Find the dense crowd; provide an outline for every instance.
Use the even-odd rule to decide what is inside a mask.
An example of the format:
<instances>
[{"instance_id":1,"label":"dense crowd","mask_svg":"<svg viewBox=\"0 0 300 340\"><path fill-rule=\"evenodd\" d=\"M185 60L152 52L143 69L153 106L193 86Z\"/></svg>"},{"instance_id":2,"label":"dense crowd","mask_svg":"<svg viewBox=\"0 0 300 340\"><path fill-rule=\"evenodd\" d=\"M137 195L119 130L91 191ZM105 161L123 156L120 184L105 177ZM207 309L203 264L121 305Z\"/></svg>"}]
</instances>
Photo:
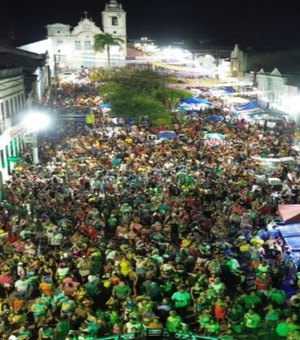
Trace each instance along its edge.
<instances>
[{"instance_id":1,"label":"dense crowd","mask_svg":"<svg viewBox=\"0 0 300 340\"><path fill-rule=\"evenodd\" d=\"M0 206L0 339L93 339L110 334L137 333L143 330L166 328L171 334L192 332L199 334L234 339L243 335L250 339L264 328L267 338L300 339L300 267L272 221L277 217L277 203L300 203L300 168L283 163L267 169L256 157L298 157L292 146L294 125L288 122L279 128L269 128L232 119L221 122L210 122L200 118L184 122L184 127L177 119L173 129L182 137L160 141L148 137L156 134L157 130L151 126L129 125L113 125L106 116L97 112L95 124L66 123L57 125L57 129L39 141L41 165L25 164L22 170L14 171L6 186L5 199ZM85 111L99 102L96 92L90 93L88 84L62 86L53 92L48 104L55 111L73 104ZM223 134L227 138L219 143L206 143L204 131ZM276 191L268 181L268 177L278 177L284 184Z\"/></svg>"}]
</instances>

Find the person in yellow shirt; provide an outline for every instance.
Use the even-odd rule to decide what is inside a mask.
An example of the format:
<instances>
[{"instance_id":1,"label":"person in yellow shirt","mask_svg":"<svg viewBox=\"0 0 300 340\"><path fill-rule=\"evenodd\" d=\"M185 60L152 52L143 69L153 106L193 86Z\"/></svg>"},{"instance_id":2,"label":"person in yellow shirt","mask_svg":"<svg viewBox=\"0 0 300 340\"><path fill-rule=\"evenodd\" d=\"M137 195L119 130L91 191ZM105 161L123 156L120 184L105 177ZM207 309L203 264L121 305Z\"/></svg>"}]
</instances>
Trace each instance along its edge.
<instances>
[{"instance_id":1,"label":"person in yellow shirt","mask_svg":"<svg viewBox=\"0 0 300 340\"><path fill-rule=\"evenodd\" d=\"M129 261L125 256L126 255L122 255L122 258L119 265L120 266L120 270L123 276L126 277L130 274L129 273L133 271L133 269Z\"/></svg>"}]
</instances>

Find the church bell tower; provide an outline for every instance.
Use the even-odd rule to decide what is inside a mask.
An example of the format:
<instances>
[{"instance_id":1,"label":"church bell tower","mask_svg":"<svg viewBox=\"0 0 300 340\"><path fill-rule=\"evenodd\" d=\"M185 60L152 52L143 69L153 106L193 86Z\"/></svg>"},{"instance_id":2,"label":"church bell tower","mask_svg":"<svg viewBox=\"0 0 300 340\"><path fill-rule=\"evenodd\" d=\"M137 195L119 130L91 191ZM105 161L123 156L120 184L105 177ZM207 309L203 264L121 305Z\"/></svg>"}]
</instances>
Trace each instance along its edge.
<instances>
[{"instance_id":1,"label":"church bell tower","mask_svg":"<svg viewBox=\"0 0 300 340\"><path fill-rule=\"evenodd\" d=\"M126 42L127 38L126 27L126 13L123 9L121 4L116 0L111 0L106 4L104 12L102 10L102 21L103 29L104 33L108 33L115 37L121 38L124 42L120 45L125 57L126 53L126 49L127 45Z\"/></svg>"}]
</instances>

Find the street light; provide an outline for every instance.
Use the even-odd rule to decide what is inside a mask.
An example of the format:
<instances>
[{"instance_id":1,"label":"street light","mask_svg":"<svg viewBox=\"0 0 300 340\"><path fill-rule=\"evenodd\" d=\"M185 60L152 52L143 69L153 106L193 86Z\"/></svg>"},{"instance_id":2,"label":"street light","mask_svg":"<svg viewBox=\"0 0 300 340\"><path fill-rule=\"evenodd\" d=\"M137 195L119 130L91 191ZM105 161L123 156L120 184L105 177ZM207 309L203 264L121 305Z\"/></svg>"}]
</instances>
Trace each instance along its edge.
<instances>
[{"instance_id":1,"label":"street light","mask_svg":"<svg viewBox=\"0 0 300 340\"><path fill-rule=\"evenodd\" d=\"M55 79L57 82L58 78L59 69L60 61L60 55L61 51L59 48L57 51L57 54L54 55L54 73Z\"/></svg>"},{"instance_id":2,"label":"street light","mask_svg":"<svg viewBox=\"0 0 300 340\"><path fill-rule=\"evenodd\" d=\"M44 130L48 128L51 122L50 116L46 114L47 113L36 111L30 111L24 118L22 122L23 125L27 132L27 134L31 134L32 136L32 149L33 155L32 159L34 164L38 164L39 162L38 149L37 137L37 133Z\"/></svg>"}]
</instances>

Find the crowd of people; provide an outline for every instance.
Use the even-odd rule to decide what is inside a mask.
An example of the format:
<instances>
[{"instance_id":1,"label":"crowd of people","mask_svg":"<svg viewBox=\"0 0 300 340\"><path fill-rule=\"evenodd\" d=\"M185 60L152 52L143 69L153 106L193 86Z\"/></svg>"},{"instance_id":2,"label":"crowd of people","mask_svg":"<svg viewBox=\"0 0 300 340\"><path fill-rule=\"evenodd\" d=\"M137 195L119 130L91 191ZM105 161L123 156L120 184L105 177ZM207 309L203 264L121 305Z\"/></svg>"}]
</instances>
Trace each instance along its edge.
<instances>
[{"instance_id":1,"label":"crowd of people","mask_svg":"<svg viewBox=\"0 0 300 340\"><path fill-rule=\"evenodd\" d=\"M188 333L219 337L225 339L270 337L291 340L300 338L300 264L295 259L272 221L277 218L277 203L300 203L300 168L283 163L266 170L256 157L298 157L292 146L294 125L270 128L233 120L220 122L211 122L201 118L204 112L195 120L185 122L184 126L175 119L173 129L182 137L158 141L149 137L158 133L158 128L147 125L113 125L108 117L98 112L94 124L61 122L45 137L39 136L41 164L34 165L29 162L19 171L13 171L5 189L5 198L0 207L0 339L94 339L111 334L138 333L148 329L167 329L171 334ZM47 103L54 111L72 105L81 106L85 112L95 104L96 91L90 92L87 84L74 84L54 89ZM204 131L219 133L227 137L222 143L206 143ZM282 187L276 190L268 183L268 176L282 180Z\"/></svg>"}]
</instances>

